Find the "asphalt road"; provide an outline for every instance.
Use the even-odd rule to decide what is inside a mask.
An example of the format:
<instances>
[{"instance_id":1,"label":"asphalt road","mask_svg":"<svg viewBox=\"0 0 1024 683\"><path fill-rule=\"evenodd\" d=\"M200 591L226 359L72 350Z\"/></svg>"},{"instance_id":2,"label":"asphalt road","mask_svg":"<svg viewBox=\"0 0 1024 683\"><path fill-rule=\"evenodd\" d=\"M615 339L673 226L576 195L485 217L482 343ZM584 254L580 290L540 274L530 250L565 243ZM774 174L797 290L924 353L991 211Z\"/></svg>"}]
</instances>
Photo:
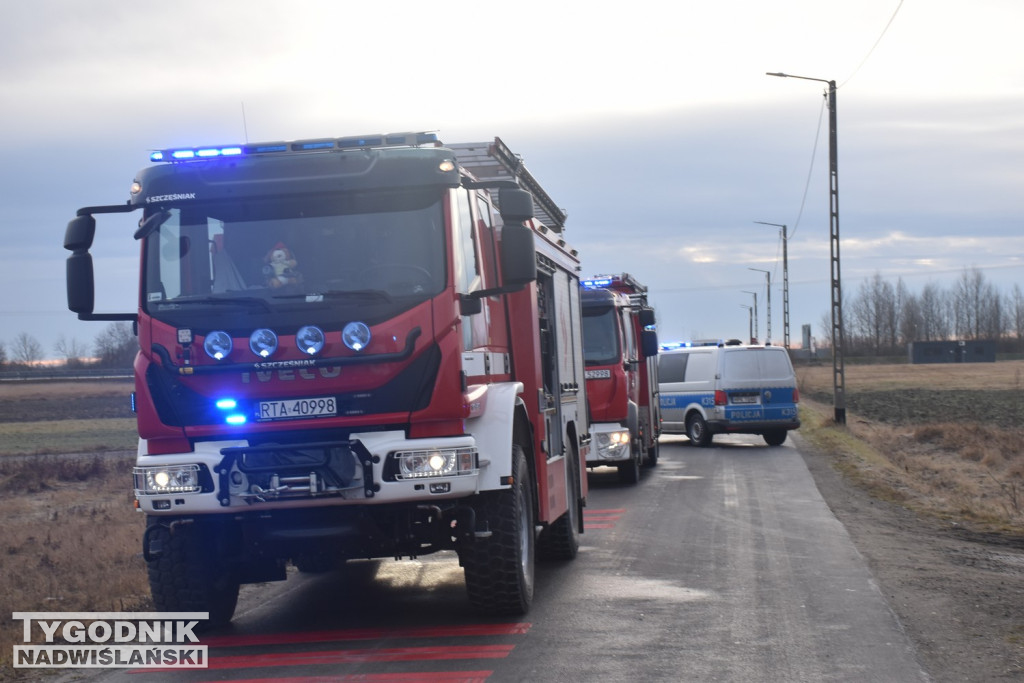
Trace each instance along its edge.
<instances>
[{"instance_id":1,"label":"asphalt road","mask_svg":"<svg viewBox=\"0 0 1024 683\"><path fill-rule=\"evenodd\" d=\"M210 669L143 674L145 681L211 680L472 681L808 681L927 681L912 648L843 527L827 508L792 441L771 449L758 437L717 438L714 448L694 449L683 437L663 437L659 466L645 471L638 486L620 485L614 469L590 473L591 490L580 554L573 562L539 565L534 609L522 620L482 619L469 608L455 555L436 555L416 561L355 562L342 572L320 575L291 575L287 582L246 587L232 626L208 637ZM101 674L103 680L140 680L139 674L120 671Z\"/></svg>"}]
</instances>

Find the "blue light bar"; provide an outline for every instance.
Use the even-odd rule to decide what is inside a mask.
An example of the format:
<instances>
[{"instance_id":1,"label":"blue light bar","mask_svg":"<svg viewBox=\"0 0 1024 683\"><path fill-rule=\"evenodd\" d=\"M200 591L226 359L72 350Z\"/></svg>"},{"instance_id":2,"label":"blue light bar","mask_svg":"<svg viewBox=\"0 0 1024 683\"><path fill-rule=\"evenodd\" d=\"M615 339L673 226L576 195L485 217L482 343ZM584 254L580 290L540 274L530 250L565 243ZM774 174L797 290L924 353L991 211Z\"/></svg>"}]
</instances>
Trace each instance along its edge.
<instances>
[{"instance_id":1,"label":"blue light bar","mask_svg":"<svg viewBox=\"0 0 1024 683\"><path fill-rule=\"evenodd\" d=\"M155 151L150 154L150 160L154 162L204 160L228 156L241 156L262 154L318 152L351 149L363 149L396 146L417 146L439 143L435 133L419 132L417 133L397 133L381 135L303 140L291 142L269 142L240 145L213 146L197 148L168 149Z\"/></svg>"},{"instance_id":2,"label":"blue light bar","mask_svg":"<svg viewBox=\"0 0 1024 683\"><path fill-rule=\"evenodd\" d=\"M596 279L582 280L581 282L582 286L588 289L603 289L609 287L612 283L612 278L602 278L600 279Z\"/></svg>"}]
</instances>

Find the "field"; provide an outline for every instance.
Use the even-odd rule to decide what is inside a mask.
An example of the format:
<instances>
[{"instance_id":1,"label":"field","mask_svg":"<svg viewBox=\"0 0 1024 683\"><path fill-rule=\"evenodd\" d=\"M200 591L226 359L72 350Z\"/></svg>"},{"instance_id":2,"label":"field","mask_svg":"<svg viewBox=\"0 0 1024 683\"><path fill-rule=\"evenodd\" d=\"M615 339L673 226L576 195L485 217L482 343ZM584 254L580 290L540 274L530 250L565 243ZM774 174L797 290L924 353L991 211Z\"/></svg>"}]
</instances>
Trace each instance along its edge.
<instances>
[{"instance_id":1,"label":"field","mask_svg":"<svg viewBox=\"0 0 1024 683\"><path fill-rule=\"evenodd\" d=\"M823 439L822 445L842 455L837 440L852 436L871 449L858 458L837 458L837 465L879 497L940 517L958 519L995 530L1024 532L1024 361L939 365L846 365L845 374L847 405L847 430L814 432L812 424L800 432ZM822 409L818 418L832 419L833 373L830 365L797 367L805 424L816 403Z\"/></svg>"},{"instance_id":2,"label":"field","mask_svg":"<svg viewBox=\"0 0 1024 683\"><path fill-rule=\"evenodd\" d=\"M923 663L936 681L1021 680L1024 670L1024 434L1024 361L960 365L846 365L847 425L839 428L832 419L832 365L797 367L803 425L795 438L821 492L867 561L893 609L920 650ZM0 574L0 611L120 611L152 608L141 554L142 517L132 509L131 472L136 436L127 398L134 387L128 381L0 384ZM0 679L22 679L20 672L10 668L11 645L20 638L20 625L0 621Z\"/></svg>"}]
</instances>

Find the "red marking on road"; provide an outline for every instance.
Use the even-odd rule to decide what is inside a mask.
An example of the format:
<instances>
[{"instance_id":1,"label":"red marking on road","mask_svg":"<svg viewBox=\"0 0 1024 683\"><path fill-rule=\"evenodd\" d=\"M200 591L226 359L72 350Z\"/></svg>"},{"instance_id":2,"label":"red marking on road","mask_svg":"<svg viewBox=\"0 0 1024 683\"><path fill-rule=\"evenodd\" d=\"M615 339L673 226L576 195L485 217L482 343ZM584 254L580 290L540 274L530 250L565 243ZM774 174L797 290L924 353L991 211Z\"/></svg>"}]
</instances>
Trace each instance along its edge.
<instances>
[{"instance_id":1,"label":"red marking on road","mask_svg":"<svg viewBox=\"0 0 1024 683\"><path fill-rule=\"evenodd\" d=\"M484 624L460 626L415 628L407 629L350 629L310 632L283 633L213 636L201 638L199 643L211 647L238 647L277 644L364 640L392 638L416 638L515 635L523 635L531 628L531 623L507 623L505 624Z\"/></svg>"},{"instance_id":2,"label":"red marking on road","mask_svg":"<svg viewBox=\"0 0 1024 683\"><path fill-rule=\"evenodd\" d=\"M614 528L614 522L619 520L626 509L618 508L620 509L597 509L584 511L584 520L587 529L597 529Z\"/></svg>"},{"instance_id":3,"label":"red marking on road","mask_svg":"<svg viewBox=\"0 0 1024 683\"><path fill-rule=\"evenodd\" d=\"M323 676L239 679L232 679L231 683L420 683L484 683L494 671L452 671L450 672L419 672L397 673L363 674L345 674L333 676Z\"/></svg>"}]
</instances>

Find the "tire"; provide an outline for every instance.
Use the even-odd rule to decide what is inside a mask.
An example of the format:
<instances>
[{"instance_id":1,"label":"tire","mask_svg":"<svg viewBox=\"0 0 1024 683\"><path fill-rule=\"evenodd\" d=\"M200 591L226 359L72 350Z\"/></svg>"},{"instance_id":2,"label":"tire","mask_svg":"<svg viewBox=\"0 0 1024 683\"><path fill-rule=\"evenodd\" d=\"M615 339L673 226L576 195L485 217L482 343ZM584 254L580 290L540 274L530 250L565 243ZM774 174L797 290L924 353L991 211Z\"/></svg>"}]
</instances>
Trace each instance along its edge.
<instances>
[{"instance_id":1,"label":"tire","mask_svg":"<svg viewBox=\"0 0 1024 683\"><path fill-rule=\"evenodd\" d=\"M158 611L181 612L209 612L209 619L201 624L200 628L213 628L229 623L236 608L240 584L220 557L217 534L205 524L197 521L170 528L161 524L152 523L147 531L148 552L155 554L147 563L149 582L154 604Z\"/></svg>"},{"instance_id":2,"label":"tire","mask_svg":"<svg viewBox=\"0 0 1024 683\"><path fill-rule=\"evenodd\" d=\"M520 446L513 444L512 459L513 486L509 489L482 493L476 511L478 528L487 528L492 534L486 538L477 538L463 550L461 555L469 601L481 612L493 615L523 615L529 610L533 598L535 571L535 547L532 490L525 456Z\"/></svg>"},{"instance_id":3,"label":"tire","mask_svg":"<svg viewBox=\"0 0 1024 683\"><path fill-rule=\"evenodd\" d=\"M766 443L770 446L779 446L783 444L787 437L787 430L773 430L762 434L762 435Z\"/></svg>"},{"instance_id":4,"label":"tire","mask_svg":"<svg viewBox=\"0 0 1024 683\"><path fill-rule=\"evenodd\" d=\"M537 549L539 558L544 560L565 561L574 559L578 552L580 541L580 503L579 460L575 448L570 446L570 455L566 470L567 484L567 511L546 529L539 538Z\"/></svg>"},{"instance_id":5,"label":"tire","mask_svg":"<svg viewBox=\"0 0 1024 683\"><path fill-rule=\"evenodd\" d=\"M659 443L656 437L651 446L647 450L647 456L645 462L645 466L651 468L655 467L657 465L659 457Z\"/></svg>"},{"instance_id":6,"label":"tire","mask_svg":"<svg viewBox=\"0 0 1024 683\"><path fill-rule=\"evenodd\" d=\"M710 431L706 422L700 414L695 412L687 418L686 427L686 432L689 439L694 446L702 447L706 447L711 444L713 436Z\"/></svg>"},{"instance_id":7,"label":"tire","mask_svg":"<svg viewBox=\"0 0 1024 683\"><path fill-rule=\"evenodd\" d=\"M617 465L619 481L625 484L635 484L639 482L640 476L640 462L641 458L640 451L640 446L637 439L631 438L630 449L630 461Z\"/></svg>"}]
</instances>

